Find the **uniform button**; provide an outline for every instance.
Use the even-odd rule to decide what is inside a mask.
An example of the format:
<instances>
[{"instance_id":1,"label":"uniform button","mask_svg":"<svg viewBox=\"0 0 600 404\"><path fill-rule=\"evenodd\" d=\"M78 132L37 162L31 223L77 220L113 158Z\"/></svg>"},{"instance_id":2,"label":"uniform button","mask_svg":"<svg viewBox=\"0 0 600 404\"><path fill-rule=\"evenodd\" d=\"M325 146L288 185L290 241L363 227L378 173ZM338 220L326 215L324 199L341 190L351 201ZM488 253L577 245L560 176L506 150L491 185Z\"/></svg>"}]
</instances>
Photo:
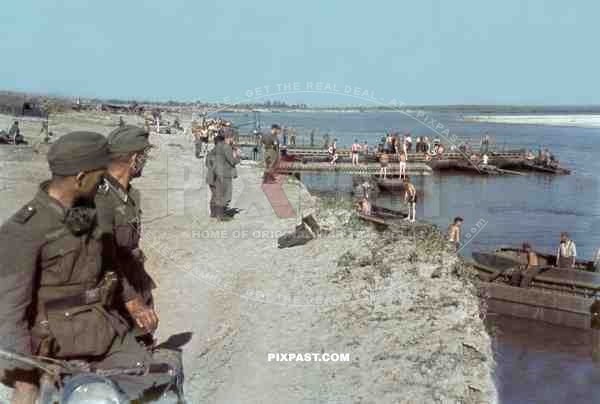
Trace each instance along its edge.
<instances>
[{"instance_id":1,"label":"uniform button","mask_svg":"<svg viewBox=\"0 0 600 404\"><path fill-rule=\"evenodd\" d=\"M33 210L33 207L29 206L26 208L30 211Z\"/></svg>"},{"instance_id":2,"label":"uniform button","mask_svg":"<svg viewBox=\"0 0 600 404\"><path fill-rule=\"evenodd\" d=\"M66 312L64 313L65 317L69 317L70 316L70 312Z\"/></svg>"}]
</instances>

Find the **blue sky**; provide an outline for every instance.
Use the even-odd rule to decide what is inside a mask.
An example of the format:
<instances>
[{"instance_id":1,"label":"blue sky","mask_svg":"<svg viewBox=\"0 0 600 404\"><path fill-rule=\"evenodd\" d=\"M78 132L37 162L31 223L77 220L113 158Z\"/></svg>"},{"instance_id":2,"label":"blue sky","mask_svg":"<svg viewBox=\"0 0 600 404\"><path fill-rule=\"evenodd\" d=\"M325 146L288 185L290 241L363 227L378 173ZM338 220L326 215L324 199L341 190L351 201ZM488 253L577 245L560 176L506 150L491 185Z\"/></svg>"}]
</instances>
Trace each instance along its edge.
<instances>
[{"instance_id":1,"label":"blue sky","mask_svg":"<svg viewBox=\"0 0 600 404\"><path fill-rule=\"evenodd\" d=\"M304 90L308 81L366 90L385 102L394 99L409 104L600 104L597 75L600 3L589 1L518 0L490 1L355 1L319 0L289 1L125 0L20 0L7 2L0 10L0 88L72 95L125 98L196 100L244 99L247 91L259 87L298 82ZM355 104L360 101L339 95L295 92L271 98L293 102Z\"/></svg>"}]
</instances>

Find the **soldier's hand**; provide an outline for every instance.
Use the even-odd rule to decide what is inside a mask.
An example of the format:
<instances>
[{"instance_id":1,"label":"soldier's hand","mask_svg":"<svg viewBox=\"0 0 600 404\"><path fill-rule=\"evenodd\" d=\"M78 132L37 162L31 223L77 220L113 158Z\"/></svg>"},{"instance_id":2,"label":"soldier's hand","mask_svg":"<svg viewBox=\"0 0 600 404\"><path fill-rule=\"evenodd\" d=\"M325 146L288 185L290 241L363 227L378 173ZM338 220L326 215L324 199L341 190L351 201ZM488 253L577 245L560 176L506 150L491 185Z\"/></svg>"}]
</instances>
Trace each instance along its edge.
<instances>
[{"instance_id":1,"label":"soldier's hand","mask_svg":"<svg viewBox=\"0 0 600 404\"><path fill-rule=\"evenodd\" d=\"M36 398L37 398L39 390L35 381L34 381L37 377L34 372L29 371L27 372L23 372L27 374L27 377L23 378L17 376L18 380L15 381L15 384L11 404L33 404L37 402Z\"/></svg>"},{"instance_id":2,"label":"soldier's hand","mask_svg":"<svg viewBox=\"0 0 600 404\"><path fill-rule=\"evenodd\" d=\"M136 298L126 302L126 307L128 311L139 327L143 329L149 333L153 333L157 329L158 323L158 317L156 313L153 308L148 306L144 303L140 297Z\"/></svg>"}]
</instances>

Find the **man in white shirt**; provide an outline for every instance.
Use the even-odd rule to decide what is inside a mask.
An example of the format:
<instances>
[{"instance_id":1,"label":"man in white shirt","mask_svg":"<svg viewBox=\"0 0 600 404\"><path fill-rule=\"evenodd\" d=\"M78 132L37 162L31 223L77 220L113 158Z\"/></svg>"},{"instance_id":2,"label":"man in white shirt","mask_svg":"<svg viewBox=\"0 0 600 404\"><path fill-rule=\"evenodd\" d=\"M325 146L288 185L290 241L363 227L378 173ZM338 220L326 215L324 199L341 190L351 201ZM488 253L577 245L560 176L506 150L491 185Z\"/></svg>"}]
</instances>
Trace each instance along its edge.
<instances>
[{"instance_id":1,"label":"man in white shirt","mask_svg":"<svg viewBox=\"0 0 600 404\"><path fill-rule=\"evenodd\" d=\"M405 152L409 153L410 152L412 151L412 139L410 133L407 133L405 139L404 138L405 146Z\"/></svg>"},{"instance_id":2,"label":"man in white shirt","mask_svg":"<svg viewBox=\"0 0 600 404\"><path fill-rule=\"evenodd\" d=\"M573 268L575 264L576 258L576 247L575 242L569 239L568 233L562 232L560 238L560 242L559 246L557 250L557 266L560 268Z\"/></svg>"}]
</instances>

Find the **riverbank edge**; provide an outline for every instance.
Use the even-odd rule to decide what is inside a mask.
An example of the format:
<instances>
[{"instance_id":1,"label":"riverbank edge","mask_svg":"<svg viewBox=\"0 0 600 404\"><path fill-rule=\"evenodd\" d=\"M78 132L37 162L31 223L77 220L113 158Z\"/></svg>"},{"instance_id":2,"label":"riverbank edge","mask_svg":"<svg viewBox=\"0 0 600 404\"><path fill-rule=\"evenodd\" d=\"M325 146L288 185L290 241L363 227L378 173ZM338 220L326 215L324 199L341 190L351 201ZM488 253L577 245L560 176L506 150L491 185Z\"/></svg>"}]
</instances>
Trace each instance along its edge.
<instances>
[{"instance_id":1,"label":"riverbank edge","mask_svg":"<svg viewBox=\"0 0 600 404\"><path fill-rule=\"evenodd\" d=\"M408 394L412 399L400 402L427 402L498 403L498 394L494 380L495 361L492 349L492 340L485 327L486 306L475 283L476 275L468 263L461 257L455 254L438 227L429 223L408 224L377 231L373 225L360 221L352 211L351 202L340 202L312 194L301 180L294 178L289 182L297 183L312 200L314 209L313 213L329 232L356 230L367 240L370 257L346 251L338 259L339 270L329 281L344 283L353 290L376 290L378 286L365 285L364 279L369 278L377 283L393 276L393 270L415 272L423 279L435 280L439 285L431 290L430 298L441 300L455 298L450 284L445 294L443 284L450 279L464 292L459 305L469 307L447 312L435 319L436 323L453 325L454 318L468 314L468 324L438 341L454 347L459 340L460 349L453 353L463 357L463 366L449 366L441 371L434 371L435 376L418 381L413 379L409 382L432 386L444 379L450 382L445 387ZM378 319L386 321L403 311L402 299L395 299L393 293L383 302L383 309L363 312L353 304L349 304L352 322L360 321L360 317L371 323L373 311L384 312L388 315ZM401 371L394 363L395 353L383 349L373 358L380 362L387 356L393 361L383 373ZM403 290L402 294L412 296L423 292L423 283L401 280L395 284L406 284L409 291ZM436 303L422 305L422 310L415 306L411 307L416 317L430 317ZM324 311L327 320L334 326L341 316L339 308ZM423 351L422 358L414 357L411 362L425 364L436 358L428 351ZM416 264L416 268L407 268L394 263L408 262ZM404 335L405 341L418 337L419 333L417 328L414 335ZM377 305L377 299L371 296L365 305ZM404 248L393 248L389 252L389 246L401 242ZM339 331L348 332L347 324L342 324ZM463 377L453 378L459 368ZM406 349L410 356L414 349ZM389 402L376 399L372 402ZM353 339L352 335L346 335L347 339ZM401 395L407 392L399 388ZM367 261L368 257L372 260L370 266ZM394 376L396 382L400 381Z\"/></svg>"}]
</instances>

